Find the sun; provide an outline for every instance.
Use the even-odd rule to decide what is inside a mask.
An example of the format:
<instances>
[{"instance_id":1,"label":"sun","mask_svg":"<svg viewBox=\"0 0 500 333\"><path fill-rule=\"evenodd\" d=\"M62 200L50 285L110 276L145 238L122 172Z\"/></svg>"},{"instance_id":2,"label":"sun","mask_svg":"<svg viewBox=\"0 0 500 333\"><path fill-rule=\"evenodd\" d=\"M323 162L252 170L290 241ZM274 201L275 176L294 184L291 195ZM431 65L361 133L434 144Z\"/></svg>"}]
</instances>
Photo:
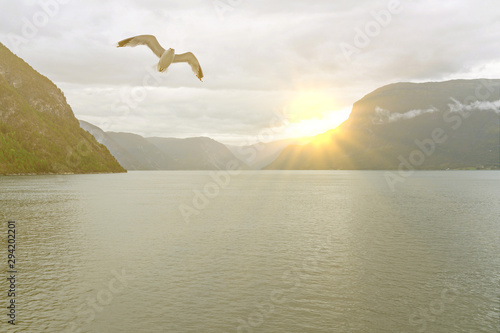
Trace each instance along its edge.
<instances>
[{"instance_id":1,"label":"sun","mask_svg":"<svg viewBox=\"0 0 500 333\"><path fill-rule=\"evenodd\" d=\"M288 104L286 110L289 123L286 130L287 134L294 137L309 137L314 136L335 128L348 119L351 110L351 106L339 106L331 93L312 91L307 91L299 93L292 98Z\"/></svg>"}]
</instances>

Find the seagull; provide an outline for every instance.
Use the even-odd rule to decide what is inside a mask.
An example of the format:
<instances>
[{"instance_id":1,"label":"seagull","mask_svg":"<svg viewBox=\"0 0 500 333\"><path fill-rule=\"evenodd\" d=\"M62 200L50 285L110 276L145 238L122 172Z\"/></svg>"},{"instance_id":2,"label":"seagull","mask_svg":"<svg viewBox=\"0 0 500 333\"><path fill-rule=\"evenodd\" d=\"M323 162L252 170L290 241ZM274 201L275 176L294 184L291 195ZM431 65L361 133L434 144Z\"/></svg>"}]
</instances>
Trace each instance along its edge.
<instances>
[{"instance_id":1,"label":"seagull","mask_svg":"<svg viewBox=\"0 0 500 333\"><path fill-rule=\"evenodd\" d=\"M171 63L182 62L187 62L191 67L194 73L201 82L204 74L203 73L200 65L196 57L190 52L179 54L175 54L175 50L170 47L167 51L160 45L155 36L151 35L138 35L140 36L131 37L118 42L117 47L126 47L124 46L134 47L138 45L147 45L160 59L156 67L159 72L165 72Z\"/></svg>"}]
</instances>

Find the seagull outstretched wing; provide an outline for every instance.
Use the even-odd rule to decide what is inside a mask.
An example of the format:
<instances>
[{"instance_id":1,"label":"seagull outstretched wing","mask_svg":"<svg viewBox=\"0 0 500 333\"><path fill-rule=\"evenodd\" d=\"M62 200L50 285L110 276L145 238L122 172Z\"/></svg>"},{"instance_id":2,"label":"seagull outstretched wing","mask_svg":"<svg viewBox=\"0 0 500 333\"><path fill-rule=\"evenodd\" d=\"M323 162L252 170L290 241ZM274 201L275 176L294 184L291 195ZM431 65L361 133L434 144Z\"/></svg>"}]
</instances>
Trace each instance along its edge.
<instances>
[{"instance_id":1,"label":"seagull outstretched wing","mask_svg":"<svg viewBox=\"0 0 500 333\"><path fill-rule=\"evenodd\" d=\"M117 47L126 47L124 46L134 47L138 45L147 45L160 59L165 50L161 45L160 45L155 36L151 35L140 35L134 37L128 38L118 42Z\"/></svg>"},{"instance_id":2,"label":"seagull outstretched wing","mask_svg":"<svg viewBox=\"0 0 500 333\"><path fill-rule=\"evenodd\" d=\"M126 47L124 46L134 47L138 45L146 45L160 58L157 67L160 72L165 72L171 63L180 62L187 62L191 67L195 75L202 81L203 73L200 65L193 53L189 52L181 54L174 54L174 50L170 49L167 51L159 44L155 36L151 35L140 35L134 37L128 38L118 42L117 47Z\"/></svg>"},{"instance_id":3,"label":"seagull outstretched wing","mask_svg":"<svg viewBox=\"0 0 500 333\"><path fill-rule=\"evenodd\" d=\"M188 53L176 54L173 60L174 63L179 62L187 62L191 67L195 75L202 81L203 75L203 73L200 65L197 59L194 55L194 54L190 52L186 52Z\"/></svg>"}]
</instances>

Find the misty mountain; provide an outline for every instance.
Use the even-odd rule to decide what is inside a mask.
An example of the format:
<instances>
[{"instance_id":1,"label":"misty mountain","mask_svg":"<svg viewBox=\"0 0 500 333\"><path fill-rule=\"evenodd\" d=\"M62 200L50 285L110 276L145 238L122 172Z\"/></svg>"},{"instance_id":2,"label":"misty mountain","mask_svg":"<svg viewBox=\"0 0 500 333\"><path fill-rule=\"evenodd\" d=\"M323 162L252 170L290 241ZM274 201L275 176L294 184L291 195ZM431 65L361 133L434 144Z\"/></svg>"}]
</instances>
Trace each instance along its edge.
<instances>
[{"instance_id":1,"label":"misty mountain","mask_svg":"<svg viewBox=\"0 0 500 333\"><path fill-rule=\"evenodd\" d=\"M81 126L95 137L97 141L105 145L120 163L128 170L219 170L226 169L229 162L237 161L243 169L247 168L246 164L237 159L226 146L212 139L204 137L182 139L172 138L161 138L157 137L145 138L139 135L128 133L105 132L96 126L84 121L80 121Z\"/></svg>"},{"instance_id":2,"label":"misty mountain","mask_svg":"<svg viewBox=\"0 0 500 333\"><path fill-rule=\"evenodd\" d=\"M107 147L111 153L126 170L175 170L181 168L180 164L171 157L165 154L157 147L141 136L132 133L106 132L96 126L84 121L80 121L80 126L95 137L97 141L101 143Z\"/></svg>"},{"instance_id":3,"label":"misty mountain","mask_svg":"<svg viewBox=\"0 0 500 333\"><path fill-rule=\"evenodd\" d=\"M104 145L98 143L93 136L81 129L62 91L50 80L37 72L25 62L7 49L4 45L0 44L0 174L38 173L36 174L64 173L125 172L122 168Z\"/></svg>"},{"instance_id":4,"label":"misty mountain","mask_svg":"<svg viewBox=\"0 0 500 333\"><path fill-rule=\"evenodd\" d=\"M304 138L298 138L284 139L265 143L261 142L251 145L240 146L232 145L226 145L233 154L242 161L249 165L250 168L258 170L268 165L275 160L286 147L290 145L302 145L307 143L313 138L306 137Z\"/></svg>"},{"instance_id":5,"label":"misty mountain","mask_svg":"<svg viewBox=\"0 0 500 333\"><path fill-rule=\"evenodd\" d=\"M102 144L105 145L112 154L119 162L122 166L128 170L147 170L148 167L146 162L135 157L125 149L114 139L100 128L89 123L84 121L80 120L80 126L85 130L92 134L97 141Z\"/></svg>"},{"instance_id":6,"label":"misty mountain","mask_svg":"<svg viewBox=\"0 0 500 333\"><path fill-rule=\"evenodd\" d=\"M174 170L183 169L182 164L178 161L164 153L156 146L140 135L130 133L116 132L107 132L108 136L126 150L132 158L142 163L133 169L138 170Z\"/></svg>"},{"instance_id":7,"label":"misty mountain","mask_svg":"<svg viewBox=\"0 0 500 333\"><path fill-rule=\"evenodd\" d=\"M337 128L317 136L306 146L288 146L276 160L265 168L270 169L433 169L500 168L500 80L476 80L455 80L443 82L417 83L397 83L382 87L365 96L354 104L350 117Z\"/></svg>"},{"instance_id":8,"label":"misty mountain","mask_svg":"<svg viewBox=\"0 0 500 333\"><path fill-rule=\"evenodd\" d=\"M237 159L233 153L223 144L207 137L185 138L186 139L172 138L165 138L154 137L146 139L167 155L172 157L181 163L183 169L192 170L217 170L226 169L228 162L237 160L243 169L248 168L246 164Z\"/></svg>"}]
</instances>

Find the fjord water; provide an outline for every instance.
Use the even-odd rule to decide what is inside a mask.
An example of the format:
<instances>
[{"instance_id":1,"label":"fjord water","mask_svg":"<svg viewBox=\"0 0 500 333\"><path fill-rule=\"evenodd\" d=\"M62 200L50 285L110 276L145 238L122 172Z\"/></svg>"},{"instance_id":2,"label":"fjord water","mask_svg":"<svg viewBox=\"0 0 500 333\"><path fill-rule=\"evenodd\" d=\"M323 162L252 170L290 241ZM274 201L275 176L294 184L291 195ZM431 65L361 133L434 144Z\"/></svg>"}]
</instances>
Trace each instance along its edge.
<instances>
[{"instance_id":1,"label":"fjord water","mask_svg":"<svg viewBox=\"0 0 500 333\"><path fill-rule=\"evenodd\" d=\"M387 185L384 171L259 171L219 177L219 188L209 172L136 172L108 175L28 176L0 177L0 216L5 234L7 220L17 220L17 325L9 331L28 332L499 332L500 323L500 173L493 171L438 171L418 172L396 184L394 191ZM187 221L179 207L194 214ZM2 295L7 288L6 280L1 280ZM1 327L8 327L3 313ZM6 274L6 262L0 269ZM7 253L6 239L2 253ZM7 305L4 295L2 309Z\"/></svg>"}]
</instances>

